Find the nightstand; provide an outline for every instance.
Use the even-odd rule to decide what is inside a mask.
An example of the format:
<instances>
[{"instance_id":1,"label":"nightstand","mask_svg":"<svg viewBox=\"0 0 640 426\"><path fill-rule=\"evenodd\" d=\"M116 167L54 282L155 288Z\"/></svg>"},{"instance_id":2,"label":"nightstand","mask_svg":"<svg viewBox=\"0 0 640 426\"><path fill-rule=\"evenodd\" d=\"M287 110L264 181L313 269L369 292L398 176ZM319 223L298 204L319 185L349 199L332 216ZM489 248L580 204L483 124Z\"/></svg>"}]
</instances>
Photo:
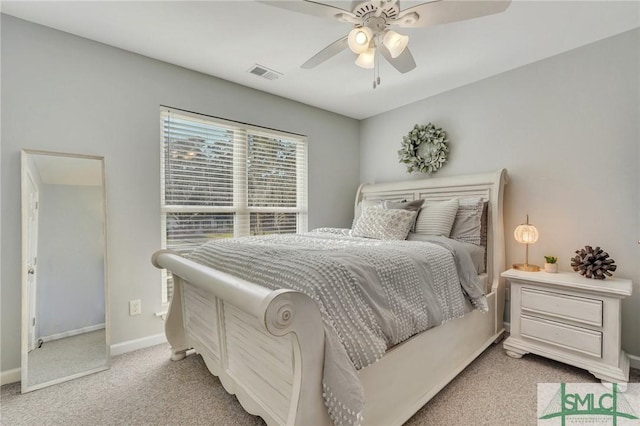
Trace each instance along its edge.
<instances>
[{"instance_id":1,"label":"nightstand","mask_svg":"<svg viewBox=\"0 0 640 426\"><path fill-rule=\"evenodd\" d=\"M604 382L629 382L629 358L621 348L621 300L632 294L632 281L611 277L604 280L589 279L573 272L548 273L544 272L527 272L511 269L500 275L511 283L511 324L510 337L506 339L503 345L509 357L519 358L528 353L532 353L585 369Z\"/></svg>"}]
</instances>

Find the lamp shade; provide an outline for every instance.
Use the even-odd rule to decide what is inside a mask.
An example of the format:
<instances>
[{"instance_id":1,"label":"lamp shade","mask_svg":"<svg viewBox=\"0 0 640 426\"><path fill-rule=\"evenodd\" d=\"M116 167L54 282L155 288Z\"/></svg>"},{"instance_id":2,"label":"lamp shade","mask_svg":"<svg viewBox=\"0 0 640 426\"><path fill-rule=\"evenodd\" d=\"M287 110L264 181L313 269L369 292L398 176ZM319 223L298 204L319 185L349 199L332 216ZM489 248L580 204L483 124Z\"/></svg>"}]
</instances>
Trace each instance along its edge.
<instances>
[{"instance_id":1,"label":"lamp shade","mask_svg":"<svg viewBox=\"0 0 640 426\"><path fill-rule=\"evenodd\" d=\"M517 242L525 244L531 244L535 243L538 239L539 235L538 230L533 225L527 224L518 225L514 231L514 237Z\"/></svg>"},{"instance_id":2,"label":"lamp shade","mask_svg":"<svg viewBox=\"0 0 640 426\"><path fill-rule=\"evenodd\" d=\"M394 31L389 30L385 34L383 39L383 43L387 48L393 58L398 57L405 49L408 43L409 36L399 34Z\"/></svg>"},{"instance_id":3,"label":"lamp shade","mask_svg":"<svg viewBox=\"0 0 640 426\"><path fill-rule=\"evenodd\" d=\"M358 66L363 68L370 69L374 68L375 64L375 48L369 48L364 52L359 55L355 62Z\"/></svg>"},{"instance_id":4,"label":"lamp shade","mask_svg":"<svg viewBox=\"0 0 640 426\"><path fill-rule=\"evenodd\" d=\"M365 52L369 49L369 45L373 37L373 33L371 29L367 27L359 27L353 29L349 34L347 39L349 48L356 54L361 54Z\"/></svg>"}]
</instances>

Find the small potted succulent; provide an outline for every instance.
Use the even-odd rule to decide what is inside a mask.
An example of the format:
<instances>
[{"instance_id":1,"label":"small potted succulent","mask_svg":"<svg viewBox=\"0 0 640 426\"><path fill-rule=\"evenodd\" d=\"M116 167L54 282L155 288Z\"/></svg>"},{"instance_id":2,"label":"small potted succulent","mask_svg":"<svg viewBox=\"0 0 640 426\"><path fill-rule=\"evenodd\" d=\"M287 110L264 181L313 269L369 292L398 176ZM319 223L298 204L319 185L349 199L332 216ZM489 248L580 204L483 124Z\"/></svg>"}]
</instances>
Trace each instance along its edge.
<instances>
[{"instance_id":1,"label":"small potted succulent","mask_svg":"<svg viewBox=\"0 0 640 426\"><path fill-rule=\"evenodd\" d=\"M553 256L544 256L545 260L544 268L545 272L550 273L557 273L558 271L557 257Z\"/></svg>"}]
</instances>

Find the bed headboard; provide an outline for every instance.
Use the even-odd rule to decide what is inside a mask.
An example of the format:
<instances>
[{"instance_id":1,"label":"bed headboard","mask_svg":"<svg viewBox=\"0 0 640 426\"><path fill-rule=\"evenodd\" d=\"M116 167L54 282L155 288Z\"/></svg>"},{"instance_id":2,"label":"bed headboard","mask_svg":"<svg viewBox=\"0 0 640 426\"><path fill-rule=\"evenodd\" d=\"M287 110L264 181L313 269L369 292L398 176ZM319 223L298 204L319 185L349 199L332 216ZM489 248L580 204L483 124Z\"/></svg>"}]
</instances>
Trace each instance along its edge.
<instances>
[{"instance_id":1,"label":"bed headboard","mask_svg":"<svg viewBox=\"0 0 640 426\"><path fill-rule=\"evenodd\" d=\"M500 273L505 270L505 243L503 213L503 189L507 181L507 169L502 169L492 173L433 178L378 184L361 184L357 191L354 212L361 200L372 200L383 199L397 201L423 199L436 201L454 198L479 197L488 202L487 221L487 276L493 292L499 290L500 280Z\"/></svg>"}]
</instances>

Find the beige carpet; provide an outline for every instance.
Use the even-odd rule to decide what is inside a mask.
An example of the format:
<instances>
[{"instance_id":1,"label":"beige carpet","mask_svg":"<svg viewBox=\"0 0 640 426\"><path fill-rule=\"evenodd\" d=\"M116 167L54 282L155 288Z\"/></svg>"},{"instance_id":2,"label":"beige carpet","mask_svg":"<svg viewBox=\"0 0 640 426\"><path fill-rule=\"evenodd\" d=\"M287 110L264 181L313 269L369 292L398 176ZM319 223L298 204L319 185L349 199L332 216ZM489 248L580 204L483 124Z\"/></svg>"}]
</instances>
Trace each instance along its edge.
<instances>
[{"instance_id":1,"label":"beige carpet","mask_svg":"<svg viewBox=\"0 0 640 426\"><path fill-rule=\"evenodd\" d=\"M154 347L115 357L110 370L22 395L18 383L3 386L0 391L0 424L7 425L263 425L262 420L244 412L235 398L226 393L218 380L208 372L200 356L191 355L181 362L170 362L168 344ZM493 345L412 418L406 425L536 425L536 383L541 382L595 382L594 378L585 371L529 354L519 360L508 358L500 345ZM640 372L632 369L632 382L640 382Z\"/></svg>"}]
</instances>

